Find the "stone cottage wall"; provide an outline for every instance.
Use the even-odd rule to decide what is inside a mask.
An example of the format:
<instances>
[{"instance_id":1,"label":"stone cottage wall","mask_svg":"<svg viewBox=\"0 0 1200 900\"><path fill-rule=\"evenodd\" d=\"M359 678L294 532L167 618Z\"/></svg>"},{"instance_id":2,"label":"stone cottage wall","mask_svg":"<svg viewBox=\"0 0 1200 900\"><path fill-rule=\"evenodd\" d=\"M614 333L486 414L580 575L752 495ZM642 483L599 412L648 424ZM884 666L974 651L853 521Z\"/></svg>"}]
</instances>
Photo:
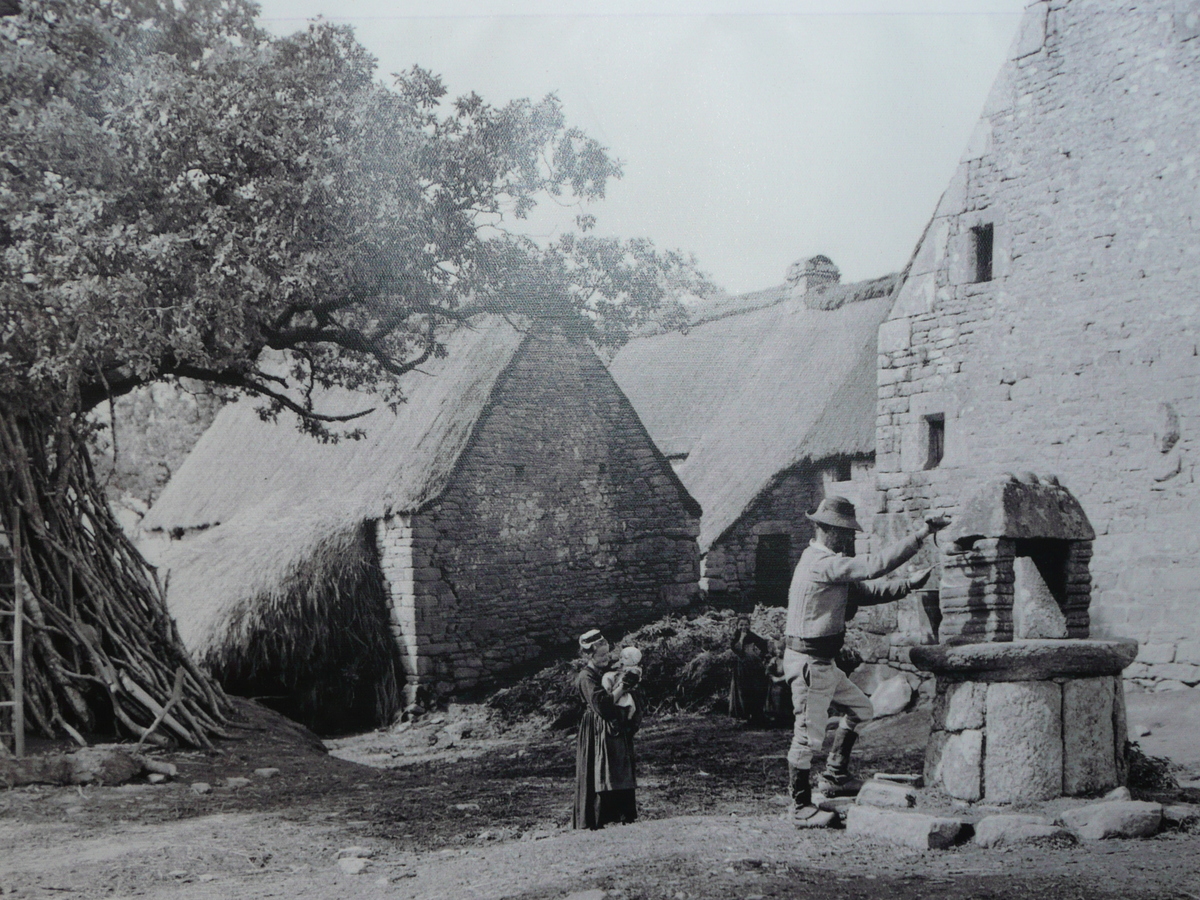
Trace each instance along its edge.
<instances>
[{"instance_id":1,"label":"stone cottage wall","mask_svg":"<svg viewBox=\"0 0 1200 900\"><path fill-rule=\"evenodd\" d=\"M394 589L395 623L407 662L410 694L421 683L438 692L461 691L486 684L506 671L573 650L578 634L590 627L604 627L612 638L693 601L698 589L698 510L595 354L558 333L529 337L495 389L492 401L446 491L428 510L380 523L380 549L384 570Z\"/></svg>"},{"instance_id":2,"label":"stone cottage wall","mask_svg":"<svg viewBox=\"0 0 1200 900\"><path fill-rule=\"evenodd\" d=\"M1200 426L1200 178L1200 26L1195 4L1155 2L1120 7L1090 0L1046 0L1031 5L972 140L931 221L879 342L877 468L882 499L878 538L893 537L926 512L947 512L983 478L1007 471L1054 474L1078 497L1095 527L1091 634L1137 638L1143 649L1125 676L1162 690L1200 684L1200 494L1194 476ZM931 469L929 446L944 428L944 457Z\"/></svg>"},{"instance_id":3,"label":"stone cottage wall","mask_svg":"<svg viewBox=\"0 0 1200 900\"><path fill-rule=\"evenodd\" d=\"M709 548L702 561L703 578L700 583L711 603L741 608L752 608L757 599L755 572L758 543L761 536L786 534L789 538L789 570L793 569L815 532L805 513L812 512L824 496L839 495L850 498L860 510L860 521L868 527L862 516L869 516L874 498L874 465L869 457L840 461L849 466L850 481L838 480L838 466L827 460L816 463L804 462L780 473L764 491L749 505L741 517Z\"/></svg>"}]
</instances>

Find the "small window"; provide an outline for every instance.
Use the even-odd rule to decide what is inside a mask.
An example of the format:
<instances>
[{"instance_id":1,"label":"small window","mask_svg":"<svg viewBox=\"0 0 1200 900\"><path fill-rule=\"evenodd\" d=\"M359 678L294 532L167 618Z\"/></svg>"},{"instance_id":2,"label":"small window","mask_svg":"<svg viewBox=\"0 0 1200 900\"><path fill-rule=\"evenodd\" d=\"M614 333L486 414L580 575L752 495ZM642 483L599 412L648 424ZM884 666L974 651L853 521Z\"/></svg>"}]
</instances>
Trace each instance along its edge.
<instances>
[{"instance_id":1,"label":"small window","mask_svg":"<svg viewBox=\"0 0 1200 900\"><path fill-rule=\"evenodd\" d=\"M926 469L933 469L939 466L944 456L945 440L945 425L944 414L937 414L926 417L927 445Z\"/></svg>"},{"instance_id":2,"label":"small window","mask_svg":"<svg viewBox=\"0 0 1200 900\"><path fill-rule=\"evenodd\" d=\"M848 459L836 462L832 470L832 480L835 482L848 482L852 480L851 464Z\"/></svg>"},{"instance_id":3,"label":"small window","mask_svg":"<svg viewBox=\"0 0 1200 900\"><path fill-rule=\"evenodd\" d=\"M994 230L992 222L971 228L972 251L974 260L974 282L979 283L992 281L993 246Z\"/></svg>"},{"instance_id":4,"label":"small window","mask_svg":"<svg viewBox=\"0 0 1200 900\"><path fill-rule=\"evenodd\" d=\"M607 473L607 467L606 463L598 463L598 474L603 475Z\"/></svg>"},{"instance_id":5,"label":"small window","mask_svg":"<svg viewBox=\"0 0 1200 900\"><path fill-rule=\"evenodd\" d=\"M514 480L519 481L525 481L525 476L526 468L524 464L514 465Z\"/></svg>"}]
</instances>

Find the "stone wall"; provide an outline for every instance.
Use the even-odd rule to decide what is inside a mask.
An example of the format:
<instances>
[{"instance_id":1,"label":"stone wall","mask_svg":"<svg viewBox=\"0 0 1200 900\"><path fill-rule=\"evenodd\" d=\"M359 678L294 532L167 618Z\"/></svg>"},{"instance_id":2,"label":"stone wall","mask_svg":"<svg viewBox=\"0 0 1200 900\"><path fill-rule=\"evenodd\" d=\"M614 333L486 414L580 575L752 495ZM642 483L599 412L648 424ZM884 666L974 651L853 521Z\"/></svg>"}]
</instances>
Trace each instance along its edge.
<instances>
[{"instance_id":1,"label":"stone wall","mask_svg":"<svg viewBox=\"0 0 1200 900\"><path fill-rule=\"evenodd\" d=\"M406 662L410 696L420 684L442 693L483 686L505 671L572 651L578 634L590 627L605 628L612 638L692 602L698 590L698 510L594 353L557 333L529 337L496 388L493 398L445 493L425 511L379 523L380 557L394 596L394 623Z\"/></svg>"},{"instance_id":2,"label":"stone wall","mask_svg":"<svg viewBox=\"0 0 1200 900\"><path fill-rule=\"evenodd\" d=\"M881 538L898 534L927 512L949 512L980 480L1006 471L1052 473L1079 498L1097 532L1092 563L1091 635L1134 637L1142 643L1141 655L1125 676L1158 689L1178 689L1200 683L1200 495L1194 477L1200 414L1200 302L1200 187L1196 124L1200 119L1200 30L1195 3L1151 2L1128 8L1091 0L1045 0L1031 5L962 161L935 212L888 321L880 327L877 457ZM943 458L933 461L929 448L944 434Z\"/></svg>"},{"instance_id":3,"label":"stone wall","mask_svg":"<svg viewBox=\"0 0 1200 900\"><path fill-rule=\"evenodd\" d=\"M755 577L757 552L760 538L765 535L788 535L790 573L815 533L805 513L814 511L823 497L833 495L847 496L859 508L874 502L874 465L869 457L844 458L802 463L781 472L748 507L739 519L708 550L703 559L701 586L712 603L750 609L758 600ZM865 526L862 516L871 512L865 508L859 515ZM848 473L850 480L839 480Z\"/></svg>"}]
</instances>

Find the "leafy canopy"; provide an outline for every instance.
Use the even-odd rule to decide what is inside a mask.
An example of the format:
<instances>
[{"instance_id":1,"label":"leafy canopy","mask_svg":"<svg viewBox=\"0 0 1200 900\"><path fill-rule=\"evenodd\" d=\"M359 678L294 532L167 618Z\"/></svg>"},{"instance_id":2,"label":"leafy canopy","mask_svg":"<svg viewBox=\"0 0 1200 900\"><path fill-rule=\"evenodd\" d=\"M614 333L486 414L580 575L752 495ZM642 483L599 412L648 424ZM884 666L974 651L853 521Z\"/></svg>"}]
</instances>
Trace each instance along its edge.
<instances>
[{"instance_id":1,"label":"leafy canopy","mask_svg":"<svg viewBox=\"0 0 1200 900\"><path fill-rule=\"evenodd\" d=\"M544 248L506 228L545 196L576 203L600 198L621 167L599 143L566 123L557 97L492 106L473 94L448 102L439 78L413 67L387 87L375 80L375 62L347 28L319 22L288 38L271 38L254 26L255 5L244 0L21 0L19 13L0 19L0 397L59 415L72 414L162 378L189 377L266 396L270 412L292 407L319 434L323 418L312 402L313 387L370 385L392 401L400 399L395 378L442 351L443 329L485 311L559 320L601 344L618 344L650 319L671 325L681 317L676 295L711 288L689 257L657 251L650 242L598 238L588 232L593 220L580 216L581 231ZM288 367L271 370L258 366L266 350L284 351Z\"/></svg>"}]
</instances>

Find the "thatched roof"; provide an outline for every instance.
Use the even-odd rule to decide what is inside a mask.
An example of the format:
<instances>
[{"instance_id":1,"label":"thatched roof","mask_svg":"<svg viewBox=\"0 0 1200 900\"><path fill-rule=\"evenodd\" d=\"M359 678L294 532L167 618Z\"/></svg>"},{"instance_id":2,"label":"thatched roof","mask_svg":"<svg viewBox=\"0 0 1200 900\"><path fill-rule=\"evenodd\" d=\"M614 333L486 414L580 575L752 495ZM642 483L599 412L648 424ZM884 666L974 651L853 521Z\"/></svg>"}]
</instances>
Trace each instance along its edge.
<instances>
[{"instance_id":1,"label":"thatched roof","mask_svg":"<svg viewBox=\"0 0 1200 900\"><path fill-rule=\"evenodd\" d=\"M609 367L663 453L673 458L685 456L676 469L683 483L703 508L699 546L705 552L740 515L779 472L806 460L815 461L837 456L866 456L874 453L877 329L889 311L895 276L831 287L807 297L788 298L782 287L750 295L752 304L774 292L780 299L767 306L713 318L688 330L633 340L617 354Z\"/></svg>"},{"instance_id":2,"label":"thatched roof","mask_svg":"<svg viewBox=\"0 0 1200 900\"><path fill-rule=\"evenodd\" d=\"M502 319L484 319L447 337L448 355L404 376L402 387L407 400L394 413L384 407L352 424L367 432L362 440L322 443L297 431L292 413L283 413L276 424L262 422L249 400L223 408L142 522L146 530L191 532L182 540L144 542L149 559L170 574L168 601L185 643L202 658L222 647L237 647L275 606L295 599L298 582L311 580L324 561L347 556L359 540L363 522L418 509L440 496L490 399L494 387L526 336ZM348 412L378 405L369 395L342 390L328 392L319 405L322 412Z\"/></svg>"}]
</instances>

